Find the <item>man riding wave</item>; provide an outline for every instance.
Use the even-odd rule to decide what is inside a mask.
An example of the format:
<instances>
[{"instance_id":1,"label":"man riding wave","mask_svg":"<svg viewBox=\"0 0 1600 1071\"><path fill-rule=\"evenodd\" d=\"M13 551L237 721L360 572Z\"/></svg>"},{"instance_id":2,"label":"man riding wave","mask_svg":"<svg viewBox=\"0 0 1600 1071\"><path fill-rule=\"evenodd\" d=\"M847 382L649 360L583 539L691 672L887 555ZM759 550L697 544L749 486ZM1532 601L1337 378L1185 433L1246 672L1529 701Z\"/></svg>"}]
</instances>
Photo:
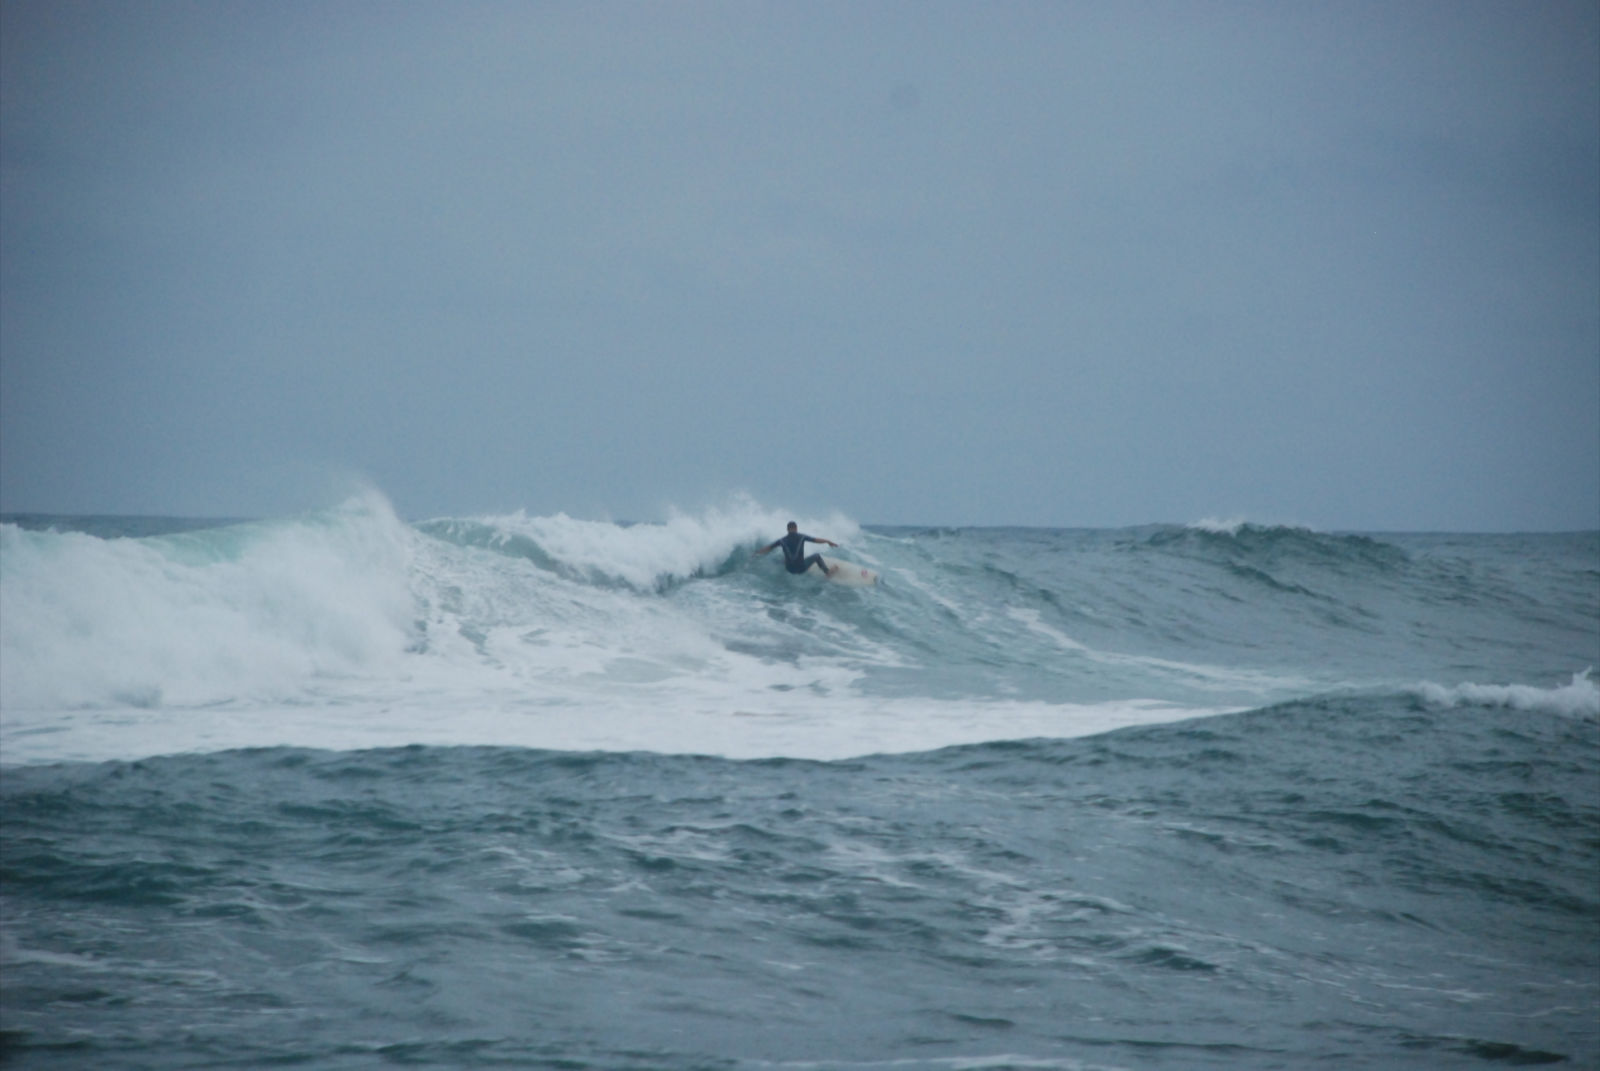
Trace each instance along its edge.
<instances>
[{"instance_id":1,"label":"man riding wave","mask_svg":"<svg viewBox=\"0 0 1600 1071\"><path fill-rule=\"evenodd\" d=\"M823 538L813 537L799 532L795 521L789 521L787 527L787 535L757 551L757 555L764 555L781 546L785 557L785 568L792 574L803 574L814 564L820 567L826 575L831 575L837 566L830 566L825 563L819 554L804 555L804 544L808 542L822 543L832 547L839 546L836 542Z\"/></svg>"}]
</instances>

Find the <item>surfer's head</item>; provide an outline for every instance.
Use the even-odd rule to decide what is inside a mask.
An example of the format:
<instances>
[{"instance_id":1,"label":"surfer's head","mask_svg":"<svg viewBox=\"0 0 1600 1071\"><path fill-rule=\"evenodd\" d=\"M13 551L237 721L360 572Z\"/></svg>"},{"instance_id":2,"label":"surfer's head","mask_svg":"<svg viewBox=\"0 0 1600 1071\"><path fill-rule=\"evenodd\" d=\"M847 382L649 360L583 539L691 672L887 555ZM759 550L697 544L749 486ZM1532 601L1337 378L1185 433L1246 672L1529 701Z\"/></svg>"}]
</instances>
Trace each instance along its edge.
<instances>
[{"instance_id":1,"label":"surfer's head","mask_svg":"<svg viewBox=\"0 0 1600 1071\"><path fill-rule=\"evenodd\" d=\"M793 521L789 521L787 525L788 532L793 533L797 531L797 523Z\"/></svg>"}]
</instances>

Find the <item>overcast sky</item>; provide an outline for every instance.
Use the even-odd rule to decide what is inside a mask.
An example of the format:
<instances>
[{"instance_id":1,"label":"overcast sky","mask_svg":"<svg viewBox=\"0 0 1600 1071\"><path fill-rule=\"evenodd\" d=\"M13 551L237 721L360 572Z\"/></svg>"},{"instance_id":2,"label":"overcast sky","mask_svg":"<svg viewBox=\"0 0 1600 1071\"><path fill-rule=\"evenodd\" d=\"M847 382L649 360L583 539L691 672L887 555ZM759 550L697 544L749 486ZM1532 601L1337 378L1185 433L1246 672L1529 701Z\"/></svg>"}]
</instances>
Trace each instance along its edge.
<instances>
[{"instance_id":1,"label":"overcast sky","mask_svg":"<svg viewBox=\"0 0 1600 1071\"><path fill-rule=\"evenodd\" d=\"M748 494L769 507L842 511L865 523L1109 525L1238 517L1335 529L1547 529L1600 527L1600 4L1551 2L642 3L2 2L0 26L0 510L262 516L319 507L347 480L370 480L409 518L510 511L646 520Z\"/></svg>"}]
</instances>

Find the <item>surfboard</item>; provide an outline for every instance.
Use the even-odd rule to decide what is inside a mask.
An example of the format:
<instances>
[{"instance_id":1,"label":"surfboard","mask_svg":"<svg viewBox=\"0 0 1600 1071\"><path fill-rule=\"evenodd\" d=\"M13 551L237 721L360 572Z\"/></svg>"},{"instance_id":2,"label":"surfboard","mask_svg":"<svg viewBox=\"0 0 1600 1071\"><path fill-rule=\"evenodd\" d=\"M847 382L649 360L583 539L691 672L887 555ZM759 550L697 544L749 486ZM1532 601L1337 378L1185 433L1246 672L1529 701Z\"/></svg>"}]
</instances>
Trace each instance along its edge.
<instances>
[{"instance_id":1,"label":"surfboard","mask_svg":"<svg viewBox=\"0 0 1600 1071\"><path fill-rule=\"evenodd\" d=\"M872 586L878 584L878 573L863 566L837 558L829 559L823 557L822 561L833 570L825 578L831 582L851 586Z\"/></svg>"}]
</instances>

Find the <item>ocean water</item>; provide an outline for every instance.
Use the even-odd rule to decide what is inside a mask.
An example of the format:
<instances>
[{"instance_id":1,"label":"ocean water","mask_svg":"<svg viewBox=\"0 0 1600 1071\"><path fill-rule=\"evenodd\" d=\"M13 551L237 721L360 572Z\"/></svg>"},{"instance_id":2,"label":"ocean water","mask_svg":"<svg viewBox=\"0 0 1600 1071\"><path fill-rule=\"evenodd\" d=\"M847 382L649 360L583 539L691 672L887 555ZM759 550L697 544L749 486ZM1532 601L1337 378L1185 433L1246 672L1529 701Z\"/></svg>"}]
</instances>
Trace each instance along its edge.
<instances>
[{"instance_id":1,"label":"ocean water","mask_svg":"<svg viewBox=\"0 0 1600 1071\"><path fill-rule=\"evenodd\" d=\"M0 528L0 1062L20 1068L385 1067L1001 1069L1600 1066L1600 578L1600 535L1358 535L1215 521L1114 530L888 528L836 515L795 518L883 576L874 590L793 577L752 550L781 534L787 515L747 501L650 525L517 515L404 522L371 493L319 514L247 523L11 516Z\"/></svg>"}]
</instances>

